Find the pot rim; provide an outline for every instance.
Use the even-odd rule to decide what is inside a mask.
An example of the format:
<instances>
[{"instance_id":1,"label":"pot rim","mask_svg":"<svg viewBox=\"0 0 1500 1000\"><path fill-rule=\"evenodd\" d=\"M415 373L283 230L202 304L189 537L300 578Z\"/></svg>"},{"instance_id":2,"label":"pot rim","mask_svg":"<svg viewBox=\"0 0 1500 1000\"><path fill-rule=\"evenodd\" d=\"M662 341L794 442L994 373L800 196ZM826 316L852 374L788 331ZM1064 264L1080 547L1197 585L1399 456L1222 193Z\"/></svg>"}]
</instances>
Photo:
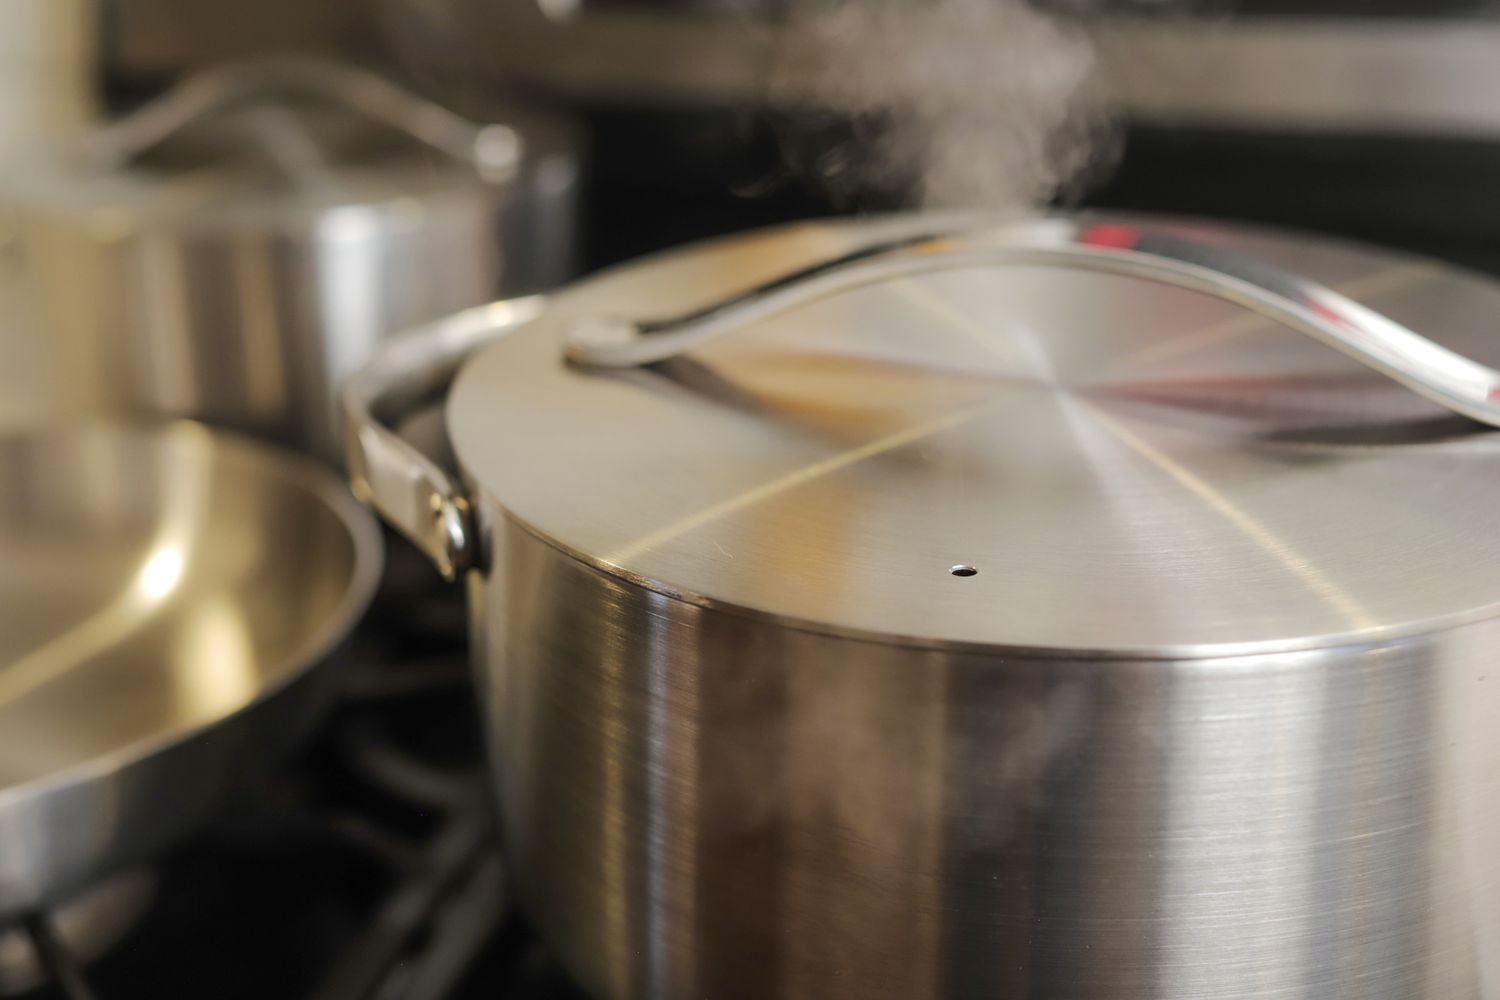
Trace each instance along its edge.
<instances>
[{"instance_id":1,"label":"pot rim","mask_svg":"<svg viewBox=\"0 0 1500 1000\"><path fill-rule=\"evenodd\" d=\"M637 573L590 556L554 538L504 507L470 475L459 457L459 464L472 496L482 497L485 505L498 512L508 524L596 574L682 604L795 631L855 641L916 650L972 655L1003 659L1141 662L1146 661L1211 661L1341 651L1352 653L1414 641L1426 641L1462 628L1500 618L1500 602L1416 622L1308 636L1240 642L1106 647L1030 645L949 640L844 626L722 600ZM493 539L498 525L491 521L481 531ZM497 570L492 563L477 572L489 577Z\"/></svg>"}]
</instances>

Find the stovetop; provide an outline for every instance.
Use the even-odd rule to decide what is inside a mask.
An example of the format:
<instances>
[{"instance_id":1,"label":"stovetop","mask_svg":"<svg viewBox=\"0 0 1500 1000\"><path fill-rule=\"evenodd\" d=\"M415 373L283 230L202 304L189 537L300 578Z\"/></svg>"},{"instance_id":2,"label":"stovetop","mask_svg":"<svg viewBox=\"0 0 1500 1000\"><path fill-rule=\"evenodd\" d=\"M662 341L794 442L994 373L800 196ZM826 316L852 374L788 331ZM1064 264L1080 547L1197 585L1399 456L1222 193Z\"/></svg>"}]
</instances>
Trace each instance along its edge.
<instances>
[{"instance_id":1,"label":"stovetop","mask_svg":"<svg viewBox=\"0 0 1500 1000\"><path fill-rule=\"evenodd\" d=\"M434 587L417 602L385 596L340 661L327 666L342 673L340 695L310 744L253 787L240 790L215 824L151 867L119 877L96 892L131 925L96 957L97 941L81 942L73 932L87 903L30 917L0 934L0 996L40 1000L132 1000L136 998L211 996L221 1000L463 1000L501 996L518 1000L579 1000L512 906L483 776L479 727L467 673L460 594ZM39 961L46 982L29 985Z\"/></svg>"}]
</instances>

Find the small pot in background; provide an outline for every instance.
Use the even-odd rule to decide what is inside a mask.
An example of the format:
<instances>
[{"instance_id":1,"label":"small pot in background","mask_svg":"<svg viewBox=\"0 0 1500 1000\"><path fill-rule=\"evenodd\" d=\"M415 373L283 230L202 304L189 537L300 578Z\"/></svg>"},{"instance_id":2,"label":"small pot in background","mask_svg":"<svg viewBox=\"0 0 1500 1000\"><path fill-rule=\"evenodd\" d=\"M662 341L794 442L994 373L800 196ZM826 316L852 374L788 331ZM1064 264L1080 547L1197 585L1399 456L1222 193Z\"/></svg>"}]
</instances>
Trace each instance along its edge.
<instances>
[{"instance_id":1,"label":"small pot in background","mask_svg":"<svg viewBox=\"0 0 1500 1000\"><path fill-rule=\"evenodd\" d=\"M579 147L572 130L562 121L517 112L502 125L477 126L363 71L307 58L277 58L234 64L203 74L49 160L12 171L0 196L13 309L33 341L45 383L32 392L40 405L70 413L145 412L200 418L335 459L332 388L390 333L494 298L555 285L572 273Z\"/></svg>"}]
</instances>

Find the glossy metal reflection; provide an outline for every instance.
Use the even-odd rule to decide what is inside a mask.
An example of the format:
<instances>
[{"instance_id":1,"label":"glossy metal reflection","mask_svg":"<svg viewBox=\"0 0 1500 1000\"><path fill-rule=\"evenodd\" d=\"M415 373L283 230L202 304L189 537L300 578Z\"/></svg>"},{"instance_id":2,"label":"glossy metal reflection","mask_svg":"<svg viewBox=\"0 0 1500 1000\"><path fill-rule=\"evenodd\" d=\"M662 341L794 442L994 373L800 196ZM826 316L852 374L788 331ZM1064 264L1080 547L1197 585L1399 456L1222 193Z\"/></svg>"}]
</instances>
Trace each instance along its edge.
<instances>
[{"instance_id":1,"label":"glossy metal reflection","mask_svg":"<svg viewBox=\"0 0 1500 1000\"><path fill-rule=\"evenodd\" d=\"M1137 276L1219 296L1305 333L1391 377L1457 413L1500 427L1500 372L1459 355L1318 283L1225 248L1130 224L1049 220L983 232L925 235L888 244L875 244L785 275L679 317L639 321L602 318L580 321L569 333L566 348L570 361L590 367L615 368L659 363L678 356L715 337L823 297L896 278L981 266L1052 266Z\"/></svg>"},{"instance_id":2,"label":"glossy metal reflection","mask_svg":"<svg viewBox=\"0 0 1500 1000\"><path fill-rule=\"evenodd\" d=\"M331 652L369 603L379 573L380 547L376 528L332 477L310 464L186 423L149 430L87 426L0 435L0 914L46 902L104 870L155 849L199 819L242 775L261 765L293 736L317 699L314 666Z\"/></svg>"},{"instance_id":3,"label":"glossy metal reflection","mask_svg":"<svg viewBox=\"0 0 1500 1000\"><path fill-rule=\"evenodd\" d=\"M444 107L413 94L368 71L313 56L268 56L217 67L188 79L156 101L86 136L82 151L104 169L121 169L145 152L196 121L250 101L289 94L337 103L400 131L447 156L472 166L486 181L510 180L520 167L521 137L506 125L481 125L465 120Z\"/></svg>"},{"instance_id":4,"label":"glossy metal reflection","mask_svg":"<svg viewBox=\"0 0 1500 1000\"><path fill-rule=\"evenodd\" d=\"M201 419L336 460L339 446L334 390L389 334L508 293L550 287L572 274L574 210L579 182L577 138L564 120L515 111L506 125L474 126L363 71L299 57L248 60L212 70L77 143L90 155L9 173L0 184L0 214L14 231L0 277L14 277L14 300L36 367L50 380L48 406L70 414L144 413ZM319 103L346 107L345 115L317 114ZM420 141L392 142L393 127Z\"/></svg>"},{"instance_id":5,"label":"glossy metal reflection","mask_svg":"<svg viewBox=\"0 0 1500 1000\"><path fill-rule=\"evenodd\" d=\"M1494 501L1500 439L1328 346L1230 301L1135 276L1039 265L946 269L820 296L648 369L590 369L562 362L568 333L590 317L687 315L795 269L934 231L931 217L784 228L693 248L607 273L553 297L529 323L492 326L493 341L459 371L447 412L461 478L409 464L369 425L394 413L374 404L353 427L382 465L364 484L385 508L414 515L464 503L468 593L506 844L527 911L575 976L607 999L1065 997L1074 1000L1500 999L1500 690L1491 669L1500 640L1500 529ZM1436 264L1366 248L1241 229L1152 220L1150 228L1276 263L1485 364L1497 364L1500 284ZM407 362L441 379L454 369L452 328L409 340ZM421 370L369 386L370 398L399 410Z\"/></svg>"},{"instance_id":6,"label":"glossy metal reflection","mask_svg":"<svg viewBox=\"0 0 1500 1000\"><path fill-rule=\"evenodd\" d=\"M488 682L484 688L507 846L524 905L568 967L597 997L845 1000L1057 996L1078 1000L1297 1000L1339 996L1376 1000L1494 1000L1500 942L1500 799L1494 621L1388 646L1178 661L989 656L861 642L687 605L587 568L513 525L497 541L496 583L472 588Z\"/></svg>"},{"instance_id":7,"label":"glossy metal reflection","mask_svg":"<svg viewBox=\"0 0 1500 1000\"><path fill-rule=\"evenodd\" d=\"M1395 638L1490 614L1500 605L1500 534L1494 526L1495 436L1322 343L1232 302L1135 276L1044 266L946 268L813 298L649 369L593 369L563 363L560 349L580 319L682 313L794 268L912 235L805 226L717 244L608 273L554 298L538 317L486 348L460 373L449 404L452 439L470 480L487 486L511 516L593 566L694 603L768 616L785 624L896 642L1177 656L1253 652ZM1156 220L1139 228L1273 262L1440 340L1449 351L1495 365L1500 285L1438 264L1341 244ZM957 563L981 567L972 579L949 575Z\"/></svg>"}]
</instances>

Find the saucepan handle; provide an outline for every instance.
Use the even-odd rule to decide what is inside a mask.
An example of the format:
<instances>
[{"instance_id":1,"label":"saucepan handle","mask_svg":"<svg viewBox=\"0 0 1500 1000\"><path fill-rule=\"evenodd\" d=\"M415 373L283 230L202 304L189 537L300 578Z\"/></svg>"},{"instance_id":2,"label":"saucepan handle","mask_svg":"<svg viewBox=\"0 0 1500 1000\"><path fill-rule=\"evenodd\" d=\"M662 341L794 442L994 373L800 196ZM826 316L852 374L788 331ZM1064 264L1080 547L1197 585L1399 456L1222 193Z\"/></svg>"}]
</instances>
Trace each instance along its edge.
<instances>
[{"instance_id":1,"label":"saucepan handle","mask_svg":"<svg viewBox=\"0 0 1500 1000\"><path fill-rule=\"evenodd\" d=\"M119 169L186 126L236 104L286 94L309 96L332 102L386 124L459 161L473 166L482 178L496 182L513 176L520 159L520 139L514 130L502 124L477 125L370 72L316 57L298 56L272 56L239 61L197 74L146 106L88 135L85 152L101 169Z\"/></svg>"},{"instance_id":2,"label":"saucepan handle","mask_svg":"<svg viewBox=\"0 0 1500 1000\"><path fill-rule=\"evenodd\" d=\"M1500 426L1500 372L1454 352L1328 288L1243 254L1147 225L1079 219L1046 219L981 230L923 235L867 247L780 277L688 314L653 319L600 317L578 322L566 333L565 352L570 361L583 367L620 368L661 362L755 321L834 293L898 277L963 268L1002 265L1046 265L1136 276L1195 290L1228 300L1306 334L1353 357L1450 410L1490 425Z\"/></svg>"},{"instance_id":3,"label":"saucepan handle","mask_svg":"<svg viewBox=\"0 0 1500 1000\"><path fill-rule=\"evenodd\" d=\"M481 546L470 501L461 484L452 475L397 434L393 428L403 416L444 391L464 361L474 350L503 336L539 313L543 300L537 296L504 301L466 311L430 325L390 339L377 356L344 383L340 393L348 471L355 495L370 505L432 560L444 577L450 581L479 566Z\"/></svg>"}]
</instances>

